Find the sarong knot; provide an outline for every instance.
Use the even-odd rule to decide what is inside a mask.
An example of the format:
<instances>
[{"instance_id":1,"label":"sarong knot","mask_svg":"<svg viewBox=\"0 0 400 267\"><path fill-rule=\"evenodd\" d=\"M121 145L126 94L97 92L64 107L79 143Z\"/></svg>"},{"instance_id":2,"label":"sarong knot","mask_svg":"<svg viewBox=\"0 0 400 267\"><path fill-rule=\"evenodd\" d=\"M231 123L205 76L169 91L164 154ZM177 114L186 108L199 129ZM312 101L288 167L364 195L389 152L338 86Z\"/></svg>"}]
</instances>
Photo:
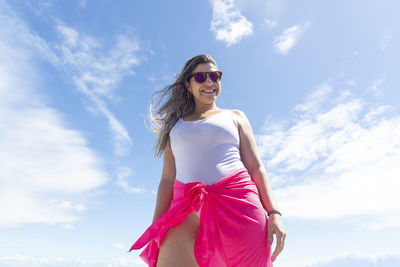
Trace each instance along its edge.
<instances>
[{"instance_id":1,"label":"sarong knot","mask_svg":"<svg viewBox=\"0 0 400 267\"><path fill-rule=\"evenodd\" d=\"M191 205L192 209L196 212L198 212L205 200L208 195L207 187L204 183L200 182L198 182L187 190L184 195L187 196L191 199Z\"/></svg>"}]
</instances>

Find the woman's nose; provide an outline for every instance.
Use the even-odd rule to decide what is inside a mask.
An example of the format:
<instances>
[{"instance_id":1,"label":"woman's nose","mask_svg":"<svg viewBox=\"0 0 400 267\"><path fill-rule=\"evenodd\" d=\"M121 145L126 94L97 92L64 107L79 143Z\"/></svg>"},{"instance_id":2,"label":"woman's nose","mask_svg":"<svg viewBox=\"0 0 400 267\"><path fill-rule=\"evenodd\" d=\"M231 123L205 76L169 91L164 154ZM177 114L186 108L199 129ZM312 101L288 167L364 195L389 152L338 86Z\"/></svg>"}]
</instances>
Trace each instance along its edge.
<instances>
[{"instance_id":1,"label":"woman's nose","mask_svg":"<svg viewBox=\"0 0 400 267\"><path fill-rule=\"evenodd\" d=\"M206 81L205 82L212 84L212 79L211 81L210 75L207 75L206 77Z\"/></svg>"}]
</instances>

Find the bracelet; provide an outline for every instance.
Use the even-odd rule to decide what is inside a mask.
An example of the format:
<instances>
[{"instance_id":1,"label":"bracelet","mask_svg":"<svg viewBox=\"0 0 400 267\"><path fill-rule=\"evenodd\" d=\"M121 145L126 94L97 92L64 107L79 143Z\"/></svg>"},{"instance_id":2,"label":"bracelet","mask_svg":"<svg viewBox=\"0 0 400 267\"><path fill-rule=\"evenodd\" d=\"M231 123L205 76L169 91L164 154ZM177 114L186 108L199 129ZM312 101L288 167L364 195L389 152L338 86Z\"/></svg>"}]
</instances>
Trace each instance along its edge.
<instances>
[{"instance_id":1,"label":"bracelet","mask_svg":"<svg viewBox=\"0 0 400 267\"><path fill-rule=\"evenodd\" d=\"M270 215L271 214L279 214L281 216L283 215L277 210L271 210L267 213L269 217Z\"/></svg>"}]
</instances>

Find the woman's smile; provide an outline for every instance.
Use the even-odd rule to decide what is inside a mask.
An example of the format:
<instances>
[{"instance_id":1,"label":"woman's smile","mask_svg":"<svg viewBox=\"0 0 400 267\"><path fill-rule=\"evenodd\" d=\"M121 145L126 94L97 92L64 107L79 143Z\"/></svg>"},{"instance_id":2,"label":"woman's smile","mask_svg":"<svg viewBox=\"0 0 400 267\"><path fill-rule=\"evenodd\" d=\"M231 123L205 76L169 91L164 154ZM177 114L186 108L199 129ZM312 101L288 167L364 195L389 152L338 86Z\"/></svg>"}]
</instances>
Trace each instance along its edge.
<instances>
[{"instance_id":1,"label":"woman's smile","mask_svg":"<svg viewBox=\"0 0 400 267\"><path fill-rule=\"evenodd\" d=\"M208 88L201 91L206 94L211 94L209 95L214 94L215 94L216 90L217 89Z\"/></svg>"}]
</instances>

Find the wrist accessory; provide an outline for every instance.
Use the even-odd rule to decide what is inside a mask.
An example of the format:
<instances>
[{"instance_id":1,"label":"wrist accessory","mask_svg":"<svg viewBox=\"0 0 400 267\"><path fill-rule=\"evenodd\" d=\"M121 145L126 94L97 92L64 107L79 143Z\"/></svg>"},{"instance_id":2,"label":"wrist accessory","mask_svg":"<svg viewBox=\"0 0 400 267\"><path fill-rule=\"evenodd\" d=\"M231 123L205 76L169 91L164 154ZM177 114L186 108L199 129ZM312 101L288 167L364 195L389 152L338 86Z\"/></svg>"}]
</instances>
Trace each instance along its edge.
<instances>
[{"instance_id":1,"label":"wrist accessory","mask_svg":"<svg viewBox=\"0 0 400 267\"><path fill-rule=\"evenodd\" d=\"M268 212L268 216L270 216L270 214L279 214L281 216L283 215L277 210L271 210Z\"/></svg>"}]
</instances>

